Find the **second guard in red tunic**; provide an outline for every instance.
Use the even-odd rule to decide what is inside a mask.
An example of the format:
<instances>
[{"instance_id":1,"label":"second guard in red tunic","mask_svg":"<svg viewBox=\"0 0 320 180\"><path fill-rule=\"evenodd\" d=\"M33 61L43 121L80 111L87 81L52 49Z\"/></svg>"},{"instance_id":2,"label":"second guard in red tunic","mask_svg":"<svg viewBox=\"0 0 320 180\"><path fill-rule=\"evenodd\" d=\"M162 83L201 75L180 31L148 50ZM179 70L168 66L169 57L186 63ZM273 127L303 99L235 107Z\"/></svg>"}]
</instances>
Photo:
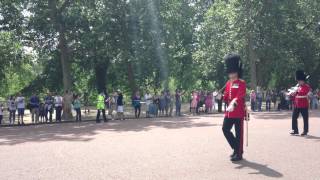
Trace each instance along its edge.
<instances>
[{"instance_id":1,"label":"second guard in red tunic","mask_svg":"<svg viewBox=\"0 0 320 180\"><path fill-rule=\"evenodd\" d=\"M297 71L296 72L296 79L298 82L298 86L295 87L293 91L289 92L291 97L293 97L294 107L292 117L292 130L291 134L294 135L299 134L298 125L297 119L298 119L300 113L302 115L304 123L304 130L302 134L301 135L303 136L308 134L309 128L309 100L308 98L311 91L310 87L306 82L307 77L304 72L305 71L299 70Z\"/></svg>"},{"instance_id":2,"label":"second guard in red tunic","mask_svg":"<svg viewBox=\"0 0 320 180\"><path fill-rule=\"evenodd\" d=\"M242 160L243 150L244 119L246 114L245 109L246 84L244 80L240 79L242 74L242 67L239 55L233 54L228 54L225 58L227 69L227 73L229 77L229 81L226 84L224 95L224 100L228 105L227 110L226 108L225 116L223 124L223 132L229 144L234 151L231 157L231 161L238 161ZM235 131L235 136L231 131L234 125Z\"/></svg>"}]
</instances>

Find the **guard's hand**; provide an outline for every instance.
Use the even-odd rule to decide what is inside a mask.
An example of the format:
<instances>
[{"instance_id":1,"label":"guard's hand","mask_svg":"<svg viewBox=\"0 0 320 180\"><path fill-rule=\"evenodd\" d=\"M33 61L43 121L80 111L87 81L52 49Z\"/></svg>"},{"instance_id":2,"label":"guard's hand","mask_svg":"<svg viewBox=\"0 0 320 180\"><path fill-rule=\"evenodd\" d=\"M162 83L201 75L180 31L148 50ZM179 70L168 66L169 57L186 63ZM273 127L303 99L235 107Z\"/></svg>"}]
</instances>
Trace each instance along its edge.
<instances>
[{"instance_id":1,"label":"guard's hand","mask_svg":"<svg viewBox=\"0 0 320 180\"><path fill-rule=\"evenodd\" d=\"M228 112L233 112L235 107L234 103L230 103L226 110Z\"/></svg>"},{"instance_id":2,"label":"guard's hand","mask_svg":"<svg viewBox=\"0 0 320 180\"><path fill-rule=\"evenodd\" d=\"M226 110L228 112L233 112L235 108L236 104L236 101L234 100L232 100L229 104Z\"/></svg>"}]
</instances>

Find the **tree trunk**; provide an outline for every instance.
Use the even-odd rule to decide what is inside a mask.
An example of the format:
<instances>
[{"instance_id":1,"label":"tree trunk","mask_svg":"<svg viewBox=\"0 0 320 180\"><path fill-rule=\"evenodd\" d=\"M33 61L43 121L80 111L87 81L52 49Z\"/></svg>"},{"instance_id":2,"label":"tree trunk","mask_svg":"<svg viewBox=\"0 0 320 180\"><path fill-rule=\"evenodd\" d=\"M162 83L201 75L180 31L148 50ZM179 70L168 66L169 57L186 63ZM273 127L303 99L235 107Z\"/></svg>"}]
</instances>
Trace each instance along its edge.
<instances>
[{"instance_id":1,"label":"tree trunk","mask_svg":"<svg viewBox=\"0 0 320 180\"><path fill-rule=\"evenodd\" d=\"M72 112L71 107L72 99L70 96L70 91L72 86L71 69L71 65L69 57L69 54L65 32L65 28L64 23L62 19L62 11L69 5L70 1L67 0L59 10L57 7L57 0L48 0L48 6L50 10L51 17L51 21L53 22L55 29L59 34L58 41L59 41L58 48L60 51L60 58L61 62L63 79L64 95L63 117L63 119L67 120L72 119Z\"/></svg>"},{"instance_id":2,"label":"tree trunk","mask_svg":"<svg viewBox=\"0 0 320 180\"><path fill-rule=\"evenodd\" d=\"M63 119L68 120L72 119L72 112L71 105L72 101L71 92L70 92L72 87L71 68L71 64L69 58L69 54L66 41L64 32L62 26L60 31L59 38L59 44L61 63L62 67L63 79L63 85L65 94L64 97L63 115Z\"/></svg>"},{"instance_id":3,"label":"tree trunk","mask_svg":"<svg viewBox=\"0 0 320 180\"><path fill-rule=\"evenodd\" d=\"M133 94L134 93L137 91L137 87L134 76L133 66L131 62L128 62L127 64L128 80L129 86Z\"/></svg>"}]
</instances>

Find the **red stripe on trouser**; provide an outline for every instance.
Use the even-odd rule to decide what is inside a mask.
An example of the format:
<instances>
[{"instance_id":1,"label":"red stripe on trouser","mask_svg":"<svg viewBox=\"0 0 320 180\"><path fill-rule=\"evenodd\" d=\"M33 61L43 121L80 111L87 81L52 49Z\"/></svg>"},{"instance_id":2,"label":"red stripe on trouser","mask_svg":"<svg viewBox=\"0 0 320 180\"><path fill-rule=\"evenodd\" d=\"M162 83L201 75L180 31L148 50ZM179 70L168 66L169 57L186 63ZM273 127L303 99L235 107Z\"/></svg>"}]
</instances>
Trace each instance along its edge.
<instances>
[{"instance_id":1,"label":"red stripe on trouser","mask_svg":"<svg viewBox=\"0 0 320 180\"><path fill-rule=\"evenodd\" d=\"M240 139L239 150L240 154L243 154L243 145L244 131L244 126L243 128L244 124L244 120L242 118L240 121Z\"/></svg>"}]
</instances>

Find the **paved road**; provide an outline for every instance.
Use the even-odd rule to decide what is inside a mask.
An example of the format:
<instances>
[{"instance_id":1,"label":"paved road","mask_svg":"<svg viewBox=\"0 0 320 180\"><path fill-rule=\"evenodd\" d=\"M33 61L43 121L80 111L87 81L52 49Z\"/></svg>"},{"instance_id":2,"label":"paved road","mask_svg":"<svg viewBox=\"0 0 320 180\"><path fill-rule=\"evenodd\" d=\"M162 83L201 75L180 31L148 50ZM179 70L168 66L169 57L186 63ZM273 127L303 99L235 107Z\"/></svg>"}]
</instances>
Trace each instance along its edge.
<instances>
[{"instance_id":1,"label":"paved road","mask_svg":"<svg viewBox=\"0 0 320 180\"><path fill-rule=\"evenodd\" d=\"M311 128L309 137L289 136L290 124L290 112L272 112L270 113L257 113L253 115L250 124L250 137L249 147L245 149L245 160L236 164L230 162L228 156L231 152L221 132L222 115L215 115L200 117L186 117L179 119L165 119L116 121L106 124L97 124L90 122L79 124L61 124L6 128L0 128L0 179L8 180L13 179L21 180L38 179L64 179L69 180L78 179L82 180L103 179L188 179L197 180L201 179L220 180L251 179L255 180L264 179L310 179L315 180L320 179L320 112L312 112L310 123Z\"/></svg>"}]
</instances>

